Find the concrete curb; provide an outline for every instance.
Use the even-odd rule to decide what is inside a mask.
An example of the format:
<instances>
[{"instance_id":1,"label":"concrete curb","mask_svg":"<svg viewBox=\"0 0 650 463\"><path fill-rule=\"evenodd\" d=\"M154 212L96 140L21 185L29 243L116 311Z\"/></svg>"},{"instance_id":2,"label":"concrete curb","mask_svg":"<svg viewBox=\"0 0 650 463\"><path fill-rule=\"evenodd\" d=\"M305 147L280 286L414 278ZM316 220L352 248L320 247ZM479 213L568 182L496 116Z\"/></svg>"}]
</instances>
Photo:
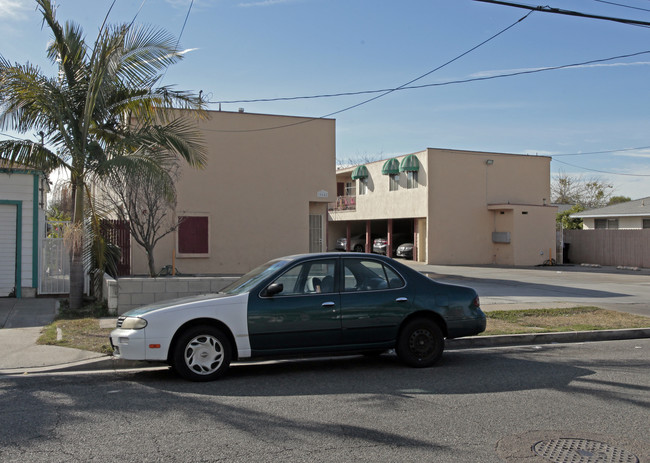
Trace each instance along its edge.
<instances>
[{"instance_id":1,"label":"concrete curb","mask_svg":"<svg viewBox=\"0 0 650 463\"><path fill-rule=\"evenodd\" d=\"M650 338L650 328L633 329L545 333L510 335L480 336L446 340L446 349L463 349L534 345L560 343L590 342L616 340L625 340ZM156 362L121 360L107 355L80 361L39 367L17 368L0 370L0 375L23 375L32 373L51 373L55 372L64 373L99 371L112 371L151 368L168 368L164 363Z\"/></svg>"},{"instance_id":2,"label":"concrete curb","mask_svg":"<svg viewBox=\"0 0 650 463\"><path fill-rule=\"evenodd\" d=\"M76 372L101 371L139 369L151 367L158 367L165 366L165 364L157 362L135 361L116 359L108 355L104 355L83 360L35 367L19 367L4 369L0 369L0 375L20 375L34 373L42 373L57 372L61 373Z\"/></svg>"},{"instance_id":3,"label":"concrete curb","mask_svg":"<svg viewBox=\"0 0 650 463\"><path fill-rule=\"evenodd\" d=\"M450 349L467 348L479 348L526 345L560 343L589 342L615 340L622 340L650 338L650 328L640 328L636 329L603 330L593 331L583 331L523 334L511 335L478 336L447 340L446 343L446 348Z\"/></svg>"}]
</instances>

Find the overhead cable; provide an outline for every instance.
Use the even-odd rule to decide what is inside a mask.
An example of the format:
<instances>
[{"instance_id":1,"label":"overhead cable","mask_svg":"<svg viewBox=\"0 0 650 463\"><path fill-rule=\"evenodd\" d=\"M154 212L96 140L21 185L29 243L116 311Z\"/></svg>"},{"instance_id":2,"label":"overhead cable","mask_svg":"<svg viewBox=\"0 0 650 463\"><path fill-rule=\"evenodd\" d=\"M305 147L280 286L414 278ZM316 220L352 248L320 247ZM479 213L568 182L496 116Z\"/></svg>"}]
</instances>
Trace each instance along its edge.
<instances>
[{"instance_id":1,"label":"overhead cable","mask_svg":"<svg viewBox=\"0 0 650 463\"><path fill-rule=\"evenodd\" d=\"M477 45L451 59L443 64L397 87L383 91L381 94L368 99L361 102L322 116L315 118L311 118L298 122L265 128L234 130L228 130L212 129L209 131L218 132L244 132L242 133L251 132L272 130L289 127L306 123L321 119L328 118L332 116L361 106L383 97L389 94L402 89L419 80L443 68L472 52L491 41L515 26L532 14L532 11L508 26Z\"/></svg>"},{"instance_id":2,"label":"overhead cable","mask_svg":"<svg viewBox=\"0 0 650 463\"><path fill-rule=\"evenodd\" d=\"M535 6L497 0L473 0L475 1L513 7L535 11L573 16L593 19L606 20L631 25L648 27L650 26L650 22L630 19L621 18L591 14L568 10L565 10L548 6Z\"/></svg>"},{"instance_id":3,"label":"overhead cable","mask_svg":"<svg viewBox=\"0 0 650 463\"><path fill-rule=\"evenodd\" d=\"M605 174L625 176L636 177L650 177L650 174L633 174L616 172L606 171L588 168L579 166L555 159L551 159L554 161L565 165L584 170L599 173Z\"/></svg>"},{"instance_id":4,"label":"overhead cable","mask_svg":"<svg viewBox=\"0 0 650 463\"><path fill-rule=\"evenodd\" d=\"M598 151L589 152L575 153L563 154L559 154L549 155L554 158L556 157L573 156L593 155L596 154L604 154L620 152L632 151L636 151L641 150L650 149L650 146L644 146L642 147L630 148L610 150Z\"/></svg>"},{"instance_id":5,"label":"overhead cable","mask_svg":"<svg viewBox=\"0 0 650 463\"><path fill-rule=\"evenodd\" d=\"M325 94L301 96L268 98L232 100L209 101L208 104L226 104L289 101L304 99L330 98L334 97L351 96L366 94L378 93L426 88L490 80L495 79L556 70L572 68L637 56L650 53L650 50L639 52L569 64L539 68L521 70L490 76L476 77L436 83L418 85L412 86L408 85L390 89L381 89Z\"/></svg>"},{"instance_id":6,"label":"overhead cable","mask_svg":"<svg viewBox=\"0 0 650 463\"><path fill-rule=\"evenodd\" d=\"M650 12L650 9L632 6L618 3L604 0L593 0L593 1L606 4L617 6L621 7L626 8L643 11Z\"/></svg>"}]
</instances>

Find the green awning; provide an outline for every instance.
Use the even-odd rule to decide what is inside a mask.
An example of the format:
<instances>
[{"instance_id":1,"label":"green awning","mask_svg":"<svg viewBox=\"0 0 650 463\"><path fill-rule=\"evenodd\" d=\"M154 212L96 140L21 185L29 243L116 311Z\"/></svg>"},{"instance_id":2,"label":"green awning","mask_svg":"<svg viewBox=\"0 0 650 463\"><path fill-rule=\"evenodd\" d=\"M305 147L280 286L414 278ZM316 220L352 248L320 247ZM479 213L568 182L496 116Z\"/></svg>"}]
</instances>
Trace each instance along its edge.
<instances>
[{"instance_id":1,"label":"green awning","mask_svg":"<svg viewBox=\"0 0 650 463\"><path fill-rule=\"evenodd\" d=\"M403 159L400 164L399 169L400 172L419 171L420 165L418 158L414 154L410 154Z\"/></svg>"},{"instance_id":2,"label":"green awning","mask_svg":"<svg viewBox=\"0 0 650 463\"><path fill-rule=\"evenodd\" d=\"M352 180L367 178L369 175L368 171L365 165L361 165L356 167L352 173L352 177L351 175Z\"/></svg>"},{"instance_id":3,"label":"green awning","mask_svg":"<svg viewBox=\"0 0 650 463\"><path fill-rule=\"evenodd\" d=\"M398 174L400 170L400 167L399 162L397 159L393 158L394 159L390 159L385 162L382 168L382 174L385 175L391 175Z\"/></svg>"}]
</instances>

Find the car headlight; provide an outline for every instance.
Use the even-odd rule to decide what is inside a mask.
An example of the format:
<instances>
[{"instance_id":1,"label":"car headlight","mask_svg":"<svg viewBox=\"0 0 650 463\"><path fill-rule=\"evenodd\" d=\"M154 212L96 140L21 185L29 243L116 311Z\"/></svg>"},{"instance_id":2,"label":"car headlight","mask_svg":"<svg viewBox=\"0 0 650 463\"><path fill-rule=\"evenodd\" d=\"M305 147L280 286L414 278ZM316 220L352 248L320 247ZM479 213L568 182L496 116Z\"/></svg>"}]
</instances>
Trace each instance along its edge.
<instances>
[{"instance_id":1,"label":"car headlight","mask_svg":"<svg viewBox=\"0 0 650 463\"><path fill-rule=\"evenodd\" d=\"M136 330L145 328L147 326L147 322L145 319L137 317L125 317L122 321L120 328L125 329L132 329Z\"/></svg>"}]
</instances>

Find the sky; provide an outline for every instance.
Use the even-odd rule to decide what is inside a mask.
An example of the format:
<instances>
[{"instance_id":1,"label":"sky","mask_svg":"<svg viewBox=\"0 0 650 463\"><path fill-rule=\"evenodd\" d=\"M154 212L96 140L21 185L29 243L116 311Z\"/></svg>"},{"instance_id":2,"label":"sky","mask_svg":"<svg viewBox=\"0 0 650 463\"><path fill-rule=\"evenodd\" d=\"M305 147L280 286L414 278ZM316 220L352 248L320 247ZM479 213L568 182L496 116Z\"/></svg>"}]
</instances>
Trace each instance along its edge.
<instances>
[{"instance_id":1,"label":"sky","mask_svg":"<svg viewBox=\"0 0 650 463\"><path fill-rule=\"evenodd\" d=\"M638 198L650 196L650 28L611 21L527 10L468 0L115 0L107 21L113 23L134 22L161 27L180 38L179 47L188 50L183 61L169 68L162 83L180 90L201 91L211 102L209 109L268 114L336 118L336 158L343 163L360 163L435 148L552 156L551 176L566 175L584 179L596 178L614 187L614 194ZM43 28L33 0L0 0L0 54L11 62L37 64L49 75L57 73L44 53L51 34ZM546 0L542 5L596 15L650 22L650 0ZM56 2L58 21L72 20L84 28L88 43L93 41L114 0L60 0ZM392 92L260 102L241 101L367 92L397 88ZM568 65L575 66L538 72L527 71Z\"/></svg>"}]
</instances>

